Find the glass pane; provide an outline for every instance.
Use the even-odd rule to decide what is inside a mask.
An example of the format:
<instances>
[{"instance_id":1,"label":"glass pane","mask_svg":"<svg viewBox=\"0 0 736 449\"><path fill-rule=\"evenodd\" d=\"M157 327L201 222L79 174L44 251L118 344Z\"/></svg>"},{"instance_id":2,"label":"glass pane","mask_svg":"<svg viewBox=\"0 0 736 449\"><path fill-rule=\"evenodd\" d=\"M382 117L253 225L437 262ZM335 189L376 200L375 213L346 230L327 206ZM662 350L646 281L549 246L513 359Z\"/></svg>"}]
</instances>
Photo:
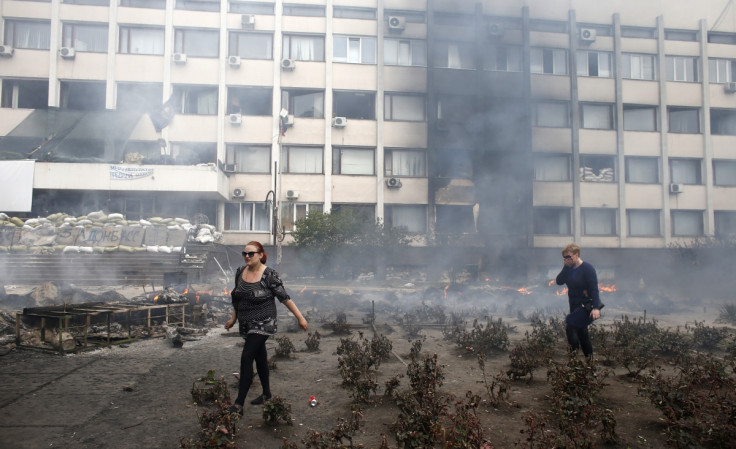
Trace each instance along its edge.
<instances>
[{"instance_id":1,"label":"glass pane","mask_svg":"<svg viewBox=\"0 0 736 449\"><path fill-rule=\"evenodd\" d=\"M347 175L374 175L374 150L340 149L340 174Z\"/></svg>"},{"instance_id":2,"label":"glass pane","mask_svg":"<svg viewBox=\"0 0 736 449\"><path fill-rule=\"evenodd\" d=\"M653 210L629 210L628 214L629 236L659 236L660 232L659 211Z\"/></svg>"},{"instance_id":3,"label":"glass pane","mask_svg":"<svg viewBox=\"0 0 736 449\"><path fill-rule=\"evenodd\" d=\"M624 130L629 131L656 131L656 108L624 108Z\"/></svg>"}]
</instances>

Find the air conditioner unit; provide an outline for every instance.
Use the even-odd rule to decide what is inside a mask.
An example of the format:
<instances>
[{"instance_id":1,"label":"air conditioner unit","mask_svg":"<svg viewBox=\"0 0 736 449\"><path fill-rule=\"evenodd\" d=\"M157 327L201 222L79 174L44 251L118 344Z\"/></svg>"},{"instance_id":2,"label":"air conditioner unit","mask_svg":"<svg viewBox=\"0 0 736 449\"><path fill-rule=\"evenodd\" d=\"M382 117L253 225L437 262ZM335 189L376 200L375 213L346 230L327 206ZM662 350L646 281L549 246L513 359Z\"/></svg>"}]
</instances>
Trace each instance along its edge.
<instances>
[{"instance_id":1,"label":"air conditioner unit","mask_svg":"<svg viewBox=\"0 0 736 449\"><path fill-rule=\"evenodd\" d=\"M12 47L8 45L0 45L0 56L5 57L9 57L13 55L14 51L13 47Z\"/></svg>"},{"instance_id":2,"label":"air conditioner unit","mask_svg":"<svg viewBox=\"0 0 736 449\"><path fill-rule=\"evenodd\" d=\"M232 197L235 198L244 198L245 196L245 190L241 188L234 188L232 192Z\"/></svg>"},{"instance_id":3,"label":"air conditioner unit","mask_svg":"<svg viewBox=\"0 0 736 449\"><path fill-rule=\"evenodd\" d=\"M235 113L228 115L228 122L232 125L240 125L242 122L242 118L241 114Z\"/></svg>"},{"instance_id":4,"label":"air conditioner unit","mask_svg":"<svg viewBox=\"0 0 736 449\"><path fill-rule=\"evenodd\" d=\"M401 180L397 178L389 178L384 182L386 182L386 186L389 188L399 188L403 185L402 184Z\"/></svg>"},{"instance_id":5,"label":"air conditioner unit","mask_svg":"<svg viewBox=\"0 0 736 449\"><path fill-rule=\"evenodd\" d=\"M187 61L187 55L182 53L174 53L172 57L173 61L176 63L181 64L185 64Z\"/></svg>"},{"instance_id":6,"label":"air conditioner unit","mask_svg":"<svg viewBox=\"0 0 736 449\"><path fill-rule=\"evenodd\" d=\"M388 21L388 27L389 31L396 32L402 32L405 28L406 20L404 17L396 16L389 16Z\"/></svg>"},{"instance_id":7,"label":"air conditioner unit","mask_svg":"<svg viewBox=\"0 0 736 449\"><path fill-rule=\"evenodd\" d=\"M255 25L255 15L249 14L245 14L241 16L241 24L242 28L247 29L253 29Z\"/></svg>"},{"instance_id":8,"label":"air conditioner unit","mask_svg":"<svg viewBox=\"0 0 736 449\"><path fill-rule=\"evenodd\" d=\"M580 40L584 42L594 42L596 39L596 30L591 28L581 28L579 33L580 37Z\"/></svg>"},{"instance_id":9,"label":"air conditioner unit","mask_svg":"<svg viewBox=\"0 0 736 449\"><path fill-rule=\"evenodd\" d=\"M676 194L677 193L681 193L684 191L684 187L683 184L670 184L670 188L669 186L670 193Z\"/></svg>"},{"instance_id":10,"label":"air conditioner unit","mask_svg":"<svg viewBox=\"0 0 736 449\"><path fill-rule=\"evenodd\" d=\"M284 70L290 71L295 69L295 61L292 59L283 59L281 62L281 68Z\"/></svg>"},{"instance_id":11,"label":"air conditioner unit","mask_svg":"<svg viewBox=\"0 0 736 449\"><path fill-rule=\"evenodd\" d=\"M62 58L67 59L74 59L75 55L75 49L71 47L61 47L59 50L59 54Z\"/></svg>"},{"instance_id":12,"label":"air conditioner unit","mask_svg":"<svg viewBox=\"0 0 736 449\"><path fill-rule=\"evenodd\" d=\"M287 199L294 200L299 198L299 192L294 190L288 190L287 189L286 194Z\"/></svg>"},{"instance_id":13,"label":"air conditioner unit","mask_svg":"<svg viewBox=\"0 0 736 449\"><path fill-rule=\"evenodd\" d=\"M494 22L495 23L489 23L487 26L487 34L490 36L495 37L502 36L504 32L504 30L502 24Z\"/></svg>"},{"instance_id":14,"label":"air conditioner unit","mask_svg":"<svg viewBox=\"0 0 736 449\"><path fill-rule=\"evenodd\" d=\"M225 164L224 167L224 171L227 173L232 173L236 172L236 164Z\"/></svg>"},{"instance_id":15,"label":"air conditioner unit","mask_svg":"<svg viewBox=\"0 0 736 449\"><path fill-rule=\"evenodd\" d=\"M334 117L332 120L332 126L336 128L342 128L346 127L347 123L347 118L345 117Z\"/></svg>"},{"instance_id":16,"label":"air conditioner unit","mask_svg":"<svg viewBox=\"0 0 736 449\"><path fill-rule=\"evenodd\" d=\"M736 82L729 82L724 85L724 91L727 93L736 93Z\"/></svg>"},{"instance_id":17,"label":"air conditioner unit","mask_svg":"<svg viewBox=\"0 0 736 449\"><path fill-rule=\"evenodd\" d=\"M232 67L240 67L241 63L241 57L239 56L229 56L228 59L228 64Z\"/></svg>"},{"instance_id":18,"label":"air conditioner unit","mask_svg":"<svg viewBox=\"0 0 736 449\"><path fill-rule=\"evenodd\" d=\"M290 114L287 114L283 119L283 124L286 126L293 126L294 124L294 116Z\"/></svg>"}]
</instances>

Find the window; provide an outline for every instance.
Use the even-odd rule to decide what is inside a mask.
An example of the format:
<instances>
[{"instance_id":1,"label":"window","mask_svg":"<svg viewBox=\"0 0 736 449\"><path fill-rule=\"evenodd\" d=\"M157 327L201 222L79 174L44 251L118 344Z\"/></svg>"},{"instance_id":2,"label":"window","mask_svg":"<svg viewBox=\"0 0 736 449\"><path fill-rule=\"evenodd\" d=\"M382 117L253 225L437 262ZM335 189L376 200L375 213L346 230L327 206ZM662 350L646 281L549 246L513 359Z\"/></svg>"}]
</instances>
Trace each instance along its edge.
<instances>
[{"instance_id":1,"label":"window","mask_svg":"<svg viewBox=\"0 0 736 449\"><path fill-rule=\"evenodd\" d=\"M273 58L273 38L272 34L231 32L230 35L228 56L239 56L245 59L258 59L269 60Z\"/></svg>"},{"instance_id":2,"label":"window","mask_svg":"<svg viewBox=\"0 0 736 449\"><path fill-rule=\"evenodd\" d=\"M5 30L4 43L18 49L33 49L48 50L50 47L50 23L46 21L35 21L13 20L5 19Z\"/></svg>"},{"instance_id":3,"label":"window","mask_svg":"<svg viewBox=\"0 0 736 449\"><path fill-rule=\"evenodd\" d=\"M388 18L392 16L399 16L405 19L407 23L426 23L426 17L425 13L421 11L411 10L400 10L384 9L384 21L388 21Z\"/></svg>"},{"instance_id":4,"label":"window","mask_svg":"<svg viewBox=\"0 0 736 449\"><path fill-rule=\"evenodd\" d=\"M48 98L49 80L24 80L2 79L2 94L1 107L6 108L39 109L48 109Z\"/></svg>"},{"instance_id":5,"label":"window","mask_svg":"<svg viewBox=\"0 0 736 449\"><path fill-rule=\"evenodd\" d=\"M625 131L657 131L657 106L630 105L626 104L623 107L623 126Z\"/></svg>"},{"instance_id":6,"label":"window","mask_svg":"<svg viewBox=\"0 0 736 449\"><path fill-rule=\"evenodd\" d=\"M607 104L601 104L583 103L581 106L581 127L587 129L613 129L614 125L613 114L613 105Z\"/></svg>"},{"instance_id":7,"label":"window","mask_svg":"<svg viewBox=\"0 0 736 449\"><path fill-rule=\"evenodd\" d=\"M375 222L375 204L357 204L353 203L347 204L333 203L332 208L332 213L339 213L343 212L349 213L368 222Z\"/></svg>"},{"instance_id":8,"label":"window","mask_svg":"<svg viewBox=\"0 0 736 449\"><path fill-rule=\"evenodd\" d=\"M670 175L671 183L676 184L684 184L697 185L701 184L701 159L670 159Z\"/></svg>"},{"instance_id":9,"label":"window","mask_svg":"<svg viewBox=\"0 0 736 449\"><path fill-rule=\"evenodd\" d=\"M166 0L120 0L120 6L127 7L149 8L156 9L165 9L166 5Z\"/></svg>"},{"instance_id":10,"label":"window","mask_svg":"<svg viewBox=\"0 0 736 449\"><path fill-rule=\"evenodd\" d=\"M313 5L291 4L283 4L283 16L295 16L318 17L325 17L326 13L324 6Z\"/></svg>"},{"instance_id":11,"label":"window","mask_svg":"<svg viewBox=\"0 0 736 449\"><path fill-rule=\"evenodd\" d=\"M567 50L560 49L531 48L531 72L534 73L547 74L564 75L568 75Z\"/></svg>"},{"instance_id":12,"label":"window","mask_svg":"<svg viewBox=\"0 0 736 449\"><path fill-rule=\"evenodd\" d=\"M375 149L369 148L333 147L333 174L352 175L375 175Z\"/></svg>"},{"instance_id":13,"label":"window","mask_svg":"<svg viewBox=\"0 0 736 449\"><path fill-rule=\"evenodd\" d=\"M559 21L536 19L531 19L530 22L530 29L534 31L546 32L555 33L568 33L568 23L563 21Z\"/></svg>"},{"instance_id":14,"label":"window","mask_svg":"<svg viewBox=\"0 0 736 449\"><path fill-rule=\"evenodd\" d=\"M385 93L384 104L384 119L388 121L407 121L422 122L426 120L426 114L425 99L423 95L417 94L389 93Z\"/></svg>"},{"instance_id":15,"label":"window","mask_svg":"<svg viewBox=\"0 0 736 449\"><path fill-rule=\"evenodd\" d=\"M283 146L282 155L282 169L283 173L318 174L323 174L323 147L291 146Z\"/></svg>"},{"instance_id":16,"label":"window","mask_svg":"<svg viewBox=\"0 0 736 449\"><path fill-rule=\"evenodd\" d=\"M62 81L60 84L60 108L65 109L92 111L105 110L105 82L87 82L83 81L79 82Z\"/></svg>"},{"instance_id":17,"label":"window","mask_svg":"<svg viewBox=\"0 0 736 449\"><path fill-rule=\"evenodd\" d=\"M334 18L362 19L365 20L376 20L377 16L376 8L360 8L354 7L334 6L333 10L333 14Z\"/></svg>"},{"instance_id":18,"label":"window","mask_svg":"<svg viewBox=\"0 0 736 449\"><path fill-rule=\"evenodd\" d=\"M433 164L433 169L436 170L436 177L443 178L453 178L470 179L473 175L473 163L472 152L468 150L448 149L443 149L437 151L434 155L435 164Z\"/></svg>"},{"instance_id":19,"label":"window","mask_svg":"<svg viewBox=\"0 0 736 449\"><path fill-rule=\"evenodd\" d=\"M385 167L385 176L390 177L396 176L409 177L427 177L426 162L426 152L422 150L396 149L386 149L384 161Z\"/></svg>"},{"instance_id":20,"label":"window","mask_svg":"<svg viewBox=\"0 0 736 449\"><path fill-rule=\"evenodd\" d=\"M674 210L671 212L672 224L672 236L701 236L704 234L703 213L702 211L692 210Z\"/></svg>"},{"instance_id":21,"label":"window","mask_svg":"<svg viewBox=\"0 0 736 449\"><path fill-rule=\"evenodd\" d=\"M715 236L719 238L731 238L736 237L736 211L714 211L715 232Z\"/></svg>"},{"instance_id":22,"label":"window","mask_svg":"<svg viewBox=\"0 0 736 449\"><path fill-rule=\"evenodd\" d=\"M242 2L231 0L230 3L230 12L235 13L255 14L270 15L274 15L274 3Z\"/></svg>"},{"instance_id":23,"label":"window","mask_svg":"<svg viewBox=\"0 0 736 449\"><path fill-rule=\"evenodd\" d=\"M545 155L535 157L534 162L534 172L536 181L570 181L570 159L568 155Z\"/></svg>"},{"instance_id":24,"label":"window","mask_svg":"<svg viewBox=\"0 0 736 449\"><path fill-rule=\"evenodd\" d=\"M665 40L682 41L686 41L693 42L697 41L698 33L697 31L683 30L672 30L666 29L664 35L665 33Z\"/></svg>"},{"instance_id":25,"label":"window","mask_svg":"<svg viewBox=\"0 0 736 449\"><path fill-rule=\"evenodd\" d=\"M72 4L82 5L99 6L109 6L110 2L110 0L63 0L63 3Z\"/></svg>"},{"instance_id":26,"label":"window","mask_svg":"<svg viewBox=\"0 0 736 449\"><path fill-rule=\"evenodd\" d=\"M174 97L178 102L179 109L176 111L181 114L200 115L216 115L218 104L218 91L216 86L174 86Z\"/></svg>"},{"instance_id":27,"label":"window","mask_svg":"<svg viewBox=\"0 0 736 449\"><path fill-rule=\"evenodd\" d=\"M272 116L272 89L269 87L228 87L228 103L227 114L238 114L254 116Z\"/></svg>"},{"instance_id":28,"label":"window","mask_svg":"<svg viewBox=\"0 0 736 449\"><path fill-rule=\"evenodd\" d=\"M117 83L117 92L116 109L119 111L127 111L146 112L154 110L161 107L163 102L163 85L159 83Z\"/></svg>"},{"instance_id":29,"label":"window","mask_svg":"<svg viewBox=\"0 0 736 449\"><path fill-rule=\"evenodd\" d=\"M570 122L569 103L565 102L540 102L535 105L535 113L534 117L535 121L535 126L539 127L570 128Z\"/></svg>"},{"instance_id":30,"label":"window","mask_svg":"<svg viewBox=\"0 0 736 449\"><path fill-rule=\"evenodd\" d=\"M333 91L333 110L335 116L356 119L362 119L375 120L375 92L359 92Z\"/></svg>"},{"instance_id":31,"label":"window","mask_svg":"<svg viewBox=\"0 0 736 449\"><path fill-rule=\"evenodd\" d=\"M630 156L625 158L626 170L626 183L659 184L659 160L655 157L636 157Z\"/></svg>"},{"instance_id":32,"label":"window","mask_svg":"<svg viewBox=\"0 0 736 449\"><path fill-rule=\"evenodd\" d=\"M435 205L436 215L436 220L435 229L437 233L452 234L475 233L475 227L473 211L473 206L467 205Z\"/></svg>"},{"instance_id":33,"label":"window","mask_svg":"<svg viewBox=\"0 0 736 449\"><path fill-rule=\"evenodd\" d=\"M687 108L669 107L668 110L669 132L674 133L690 133L695 134L700 133L700 116L698 108Z\"/></svg>"},{"instance_id":34,"label":"window","mask_svg":"<svg viewBox=\"0 0 736 449\"><path fill-rule=\"evenodd\" d=\"M225 230L234 231L271 231L271 208L268 207L264 208L263 202L245 202L241 203L225 203Z\"/></svg>"},{"instance_id":35,"label":"window","mask_svg":"<svg viewBox=\"0 0 736 449\"><path fill-rule=\"evenodd\" d=\"M149 28L120 26L120 33L119 52L123 54L156 55L164 55L164 35L165 33L163 28Z\"/></svg>"},{"instance_id":36,"label":"window","mask_svg":"<svg viewBox=\"0 0 736 449\"><path fill-rule=\"evenodd\" d=\"M324 61L324 36L296 35L285 35L283 39L283 59L291 59L299 61Z\"/></svg>"},{"instance_id":37,"label":"window","mask_svg":"<svg viewBox=\"0 0 736 449\"><path fill-rule=\"evenodd\" d=\"M220 0L176 0L175 9L185 10L200 11L219 12L220 8Z\"/></svg>"},{"instance_id":38,"label":"window","mask_svg":"<svg viewBox=\"0 0 736 449\"><path fill-rule=\"evenodd\" d=\"M580 180L586 182L615 182L615 160L614 156L604 156L580 155Z\"/></svg>"},{"instance_id":39,"label":"window","mask_svg":"<svg viewBox=\"0 0 736 449\"><path fill-rule=\"evenodd\" d=\"M385 225L390 228L403 228L407 233L417 234L426 233L427 229L427 207L423 205L386 205L384 209L385 211Z\"/></svg>"},{"instance_id":40,"label":"window","mask_svg":"<svg viewBox=\"0 0 736 449\"><path fill-rule=\"evenodd\" d=\"M488 46L484 48L484 70L495 71L518 72L522 71L522 56L521 47L515 46Z\"/></svg>"},{"instance_id":41,"label":"window","mask_svg":"<svg viewBox=\"0 0 736 449\"><path fill-rule=\"evenodd\" d=\"M335 36L333 42L333 62L342 62L364 64L376 64L376 39L373 37L357 37Z\"/></svg>"},{"instance_id":42,"label":"window","mask_svg":"<svg viewBox=\"0 0 736 449\"><path fill-rule=\"evenodd\" d=\"M108 29L107 25L99 25L72 23L63 23L62 44L63 47L73 47L76 51L85 52L91 52L106 53L108 44Z\"/></svg>"},{"instance_id":43,"label":"window","mask_svg":"<svg viewBox=\"0 0 736 449\"><path fill-rule=\"evenodd\" d=\"M577 76L598 77L604 77L608 78L613 77L611 53L588 51L577 51Z\"/></svg>"},{"instance_id":44,"label":"window","mask_svg":"<svg viewBox=\"0 0 736 449\"><path fill-rule=\"evenodd\" d=\"M445 42L439 41L435 43L433 50L433 62L435 67L457 69L475 69L475 64L474 48L472 43L460 42Z\"/></svg>"},{"instance_id":45,"label":"window","mask_svg":"<svg viewBox=\"0 0 736 449\"><path fill-rule=\"evenodd\" d=\"M434 20L435 24L440 25L450 26L461 27L468 29L472 29L474 22L474 16L469 14L453 13L448 12L444 12L441 14L434 14Z\"/></svg>"},{"instance_id":46,"label":"window","mask_svg":"<svg viewBox=\"0 0 736 449\"><path fill-rule=\"evenodd\" d=\"M609 236L616 235L616 209L590 209L582 209L581 223L583 236L584 235Z\"/></svg>"},{"instance_id":47,"label":"window","mask_svg":"<svg viewBox=\"0 0 736 449\"><path fill-rule=\"evenodd\" d=\"M622 77L626 79L645 80L656 80L655 69L655 55L647 54L639 54L623 53L622 56L622 68L621 66Z\"/></svg>"},{"instance_id":48,"label":"window","mask_svg":"<svg viewBox=\"0 0 736 449\"><path fill-rule=\"evenodd\" d=\"M297 229L298 221L304 219L311 213L323 213L324 207L322 203L286 203L282 202L280 207L281 217L281 225L285 231L293 231Z\"/></svg>"},{"instance_id":49,"label":"window","mask_svg":"<svg viewBox=\"0 0 736 449\"><path fill-rule=\"evenodd\" d=\"M192 165L214 163L217 159L217 147L215 143L205 142L171 142L171 153L178 165Z\"/></svg>"},{"instance_id":50,"label":"window","mask_svg":"<svg viewBox=\"0 0 736 449\"><path fill-rule=\"evenodd\" d=\"M657 237L661 236L660 214L660 210L641 210L631 209L627 211L628 235L632 237Z\"/></svg>"},{"instance_id":51,"label":"window","mask_svg":"<svg viewBox=\"0 0 736 449\"><path fill-rule=\"evenodd\" d=\"M443 123L464 123L473 112L475 108L475 98L467 95L439 95L437 101L437 119Z\"/></svg>"},{"instance_id":52,"label":"window","mask_svg":"<svg viewBox=\"0 0 736 449\"><path fill-rule=\"evenodd\" d=\"M711 127L711 133L715 135L736 135L736 109L710 109Z\"/></svg>"},{"instance_id":53,"label":"window","mask_svg":"<svg viewBox=\"0 0 736 449\"><path fill-rule=\"evenodd\" d=\"M708 43L715 43L731 45L736 45L736 34L732 33L712 32L708 32L707 39Z\"/></svg>"},{"instance_id":54,"label":"window","mask_svg":"<svg viewBox=\"0 0 736 449\"><path fill-rule=\"evenodd\" d=\"M736 81L736 59L721 59L709 58L709 81L712 83L724 83Z\"/></svg>"},{"instance_id":55,"label":"window","mask_svg":"<svg viewBox=\"0 0 736 449\"><path fill-rule=\"evenodd\" d=\"M621 33L622 37L630 38L634 38L657 39L657 32L655 28L636 27L626 26L621 26Z\"/></svg>"},{"instance_id":56,"label":"window","mask_svg":"<svg viewBox=\"0 0 736 449\"><path fill-rule=\"evenodd\" d=\"M296 117L305 118L324 118L324 92L311 90L293 90L282 90L282 107L286 109L291 114Z\"/></svg>"},{"instance_id":57,"label":"window","mask_svg":"<svg viewBox=\"0 0 736 449\"><path fill-rule=\"evenodd\" d=\"M427 63L427 53L426 42L421 40L393 39L386 38L384 41L384 64L388 65L411 66L426 67Z\"/></svg>"},{"instance_id":58,"label":"window","mask_svg":"<svg viewBox=\"0 0 736 449\"><path fill-rule=\"evenodd\" d=\"M571 235L571 209L567 208L534 208L533 213L533 222L534 234L541 235Z\"/></svg>"},{"instance_id":59,"label":"window","mask_svg":"<svg viewBox=\"0 0 736 449\"><path fill-rule=\"evenodd\" d=\"M713 160L714 181L714 185L719 186L728 186L732 187L736 186L736 160Z\"/></svg>"},{"instance_id":60,"label":"window","mask_svg":"<svg viewBox=\"0 0 736 449\"><path fill-rule=\"evenodd\" d=\"M175 29L174 53L181 53L186 54L191 57L219 57L219 32L215 30L207 30L185 29Z\"/></svg>"},{"instance_id":61,"label":"window","mask_svg":"<svg viewBox=\"0 0 736 449\"><path fill-rule=\"evenodd\" d=\"M236 172L245 173L270 173L271 161L271 150L270 146L265 146L233 144L226 145L226 164L234 166Z\"/></svg>"},{"instance_id":62,"label":"window","mask_svg":"<svg viewBox=\"0 0 736 449\"><path fill-rule=\"evenodd\" d=\"M692 82L698 82L698 70L697 57L689 56L666 56L666 65L667 81Z\"/></svg>"}]
</instances>

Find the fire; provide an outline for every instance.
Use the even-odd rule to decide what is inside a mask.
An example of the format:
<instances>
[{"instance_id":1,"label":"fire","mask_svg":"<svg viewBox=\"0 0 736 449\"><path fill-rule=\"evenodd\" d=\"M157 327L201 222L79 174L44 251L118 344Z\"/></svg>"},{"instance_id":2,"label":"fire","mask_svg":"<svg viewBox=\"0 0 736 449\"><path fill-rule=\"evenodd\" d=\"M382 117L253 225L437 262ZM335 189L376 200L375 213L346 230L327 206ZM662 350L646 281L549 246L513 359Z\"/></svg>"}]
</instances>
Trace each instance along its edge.
<instances>
[{"instance_id":1,"label":"fire","mask_svg":"<svg viewBox=\"0 0 736 449\"><path fill-rule=\"evenodd\" d=\"M448 295L447 294L448 288L449 290L450 285L446 285L446 287L445 287L443 292L444 296L444 299L447 299Z\"/></svg>"},{"instance_id":2,"label":"fire","mask_svg":"<svg viewBox=\"0 0 736 449\"><path fill-rule=\"evenodd\" d=\"M158 300L159 296L160 295L156 295L153 299L154 302Z\"/></svg>"},{"instance_id":3,"label":"fire","mask_svg":"<svg viewBox=\"0 0 736 449\"><path fill-rule=\"evenodd\" d=\"M562 296L567 294L568 290L569 289L565 288L564 289L556 291L556 295L558 296Z\"/></svg>"},{"instance_id":4,"label":"fire","mask_svg":"<svg viewBox=\"0 0 736 449\"><path fill-rule=\"evenodd\" d=\"M554 285L556 281L554 280L550 280L548 284L548 286L552 286Z\"/></svg>"},{"instance_id":5,"label":"fire","mask_svg":"<svg viewBox=\"0 0 736 449\"><path fill-rule=\"evenodd\" d=\"M186 289L181 293L184 295L188 294L189 293L189 289L188 288L184 288Z\"/></svg>"},{"instance_id":6,"label":"fire","mask_svg":"<svg viewBox=\"0 0 736 449\"><path fill-rule=\"evenodd\" d=\"M197 293L195 297L196 299L196 304L199 304L200 299L200 295L198 294Z\"/></svg>"},{"instance_id":7,"label":"fire","mask_svg":"<svg viewBox=\"0 0 736 449\"><path fill-rule=\"evenodd\" d=\"M301 294L304 293L304 292L307 288L306 284L300 291L299 293Z\"/></svg>"},{"instance_id":8,"label":"fire","mask_svg":"<svg viewBox=\"0 0 736 449\"><path fill-rule=\"evenodd\" d=\"M230 295L230 294L229 290L225 287L223 287L224 295L226 296Z\"/></svg>"},{"instance_id":9,"label":"fire","mask_svg":"<svg viewBox=\"0 0 736 449\"><path fill-rule=\"evenodd\" d=\"M599 284L599 289L600 291L609 292L616 292L617 290L615 285L613 284L607 285L603 284Z\"/></svg>"},{"instance_id":10,"label":"fire","mask_svg":"<svg viewBox=\"0 0 736 449\"><path fill-rule=\"evenodd\" d=\"M522 294L526 295L531 294L531 291L528 290L524 287L522 287L516 290Z\"/></svg>"}]
</instances>

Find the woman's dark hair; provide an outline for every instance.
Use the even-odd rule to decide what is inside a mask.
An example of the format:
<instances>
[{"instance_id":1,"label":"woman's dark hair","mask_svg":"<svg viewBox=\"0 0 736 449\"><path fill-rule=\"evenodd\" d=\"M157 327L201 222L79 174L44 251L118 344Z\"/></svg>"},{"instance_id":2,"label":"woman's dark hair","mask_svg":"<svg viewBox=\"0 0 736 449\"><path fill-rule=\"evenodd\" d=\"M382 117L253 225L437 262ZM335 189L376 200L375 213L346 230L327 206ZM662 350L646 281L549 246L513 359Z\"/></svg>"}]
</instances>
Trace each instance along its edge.
<instances>
[{"instance_id":1,"label":"woman's dark hair","mask_svg":"<svg viewBox=\"0 0 736 449\"><path fill-rule=\"evenodd\" d=\"M254 246L258 248L258 250L261 254L261 263L265 264L267 261L267 254L264 248L260 242L256 241L249 241L246 246Z\"/></svg>"}]
</instances>

